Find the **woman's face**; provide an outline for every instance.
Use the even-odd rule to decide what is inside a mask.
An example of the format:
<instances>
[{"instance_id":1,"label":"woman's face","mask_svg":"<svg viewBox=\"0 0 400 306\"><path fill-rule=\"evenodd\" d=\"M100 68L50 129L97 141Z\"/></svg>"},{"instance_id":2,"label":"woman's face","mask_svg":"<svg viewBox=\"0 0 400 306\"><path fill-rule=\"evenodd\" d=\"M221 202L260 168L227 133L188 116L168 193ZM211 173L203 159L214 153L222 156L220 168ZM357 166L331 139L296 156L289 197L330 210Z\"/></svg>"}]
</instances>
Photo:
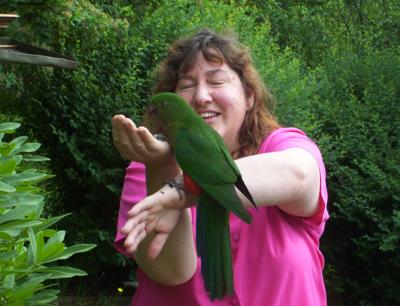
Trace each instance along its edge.
<instances>
[{"instance_id":1,"label":"woman's face","mask_svg":"<svg viewBox=\"0 0 400 306\"><path fill-rule=\"evenodd\" d=\"M247 110L253 105L253 95L247 97L242 83L238 74L225 63L221 65L218 63L208 62L200 51L192 68L186 73L181 75L176 87L175 92L186 100L198 114L202 117L205 122L216 130L223 138L228 148L231 152L237 149L239 130L244 120Z\"/></svg>"}]
</instances>

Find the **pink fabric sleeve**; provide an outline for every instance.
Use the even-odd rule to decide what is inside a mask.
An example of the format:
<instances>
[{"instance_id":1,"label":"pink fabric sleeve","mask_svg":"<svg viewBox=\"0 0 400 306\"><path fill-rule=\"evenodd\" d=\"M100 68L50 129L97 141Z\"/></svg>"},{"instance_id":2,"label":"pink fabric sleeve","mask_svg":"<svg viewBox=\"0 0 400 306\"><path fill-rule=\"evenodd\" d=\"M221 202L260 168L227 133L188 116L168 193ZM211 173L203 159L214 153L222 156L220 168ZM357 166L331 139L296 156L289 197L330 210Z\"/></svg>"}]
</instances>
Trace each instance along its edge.
<instances>
[{"instance_id":1,"label":"pink fabric sleeve","mask_svg":"<svg viewBox=\"0 0 400 306\"><path fill-rule=\"evenodd\" d=\"M327 210L327 205L328 197L326 181L326 171L320 151L317 145L302 131L296 128L279 128L273 132L264 140L259 149L259 153L264 153L268 152L281 151L290 148L300 148L306 150L311 153L316 160L318 164L320 172L320 199L317 212L312 217L306 218L302 218L305 223L309 224L315 228L319 234L322 234L326 222L329 216Z\"/></svg>"},{"instance_id":2,"label":"pink fabric sleeve","mask_svg":"<svg viewBox=\"0 0 400 306\"><path fill-rule=\"evenodd\" d=\"M145 197L147 193L145 179L145 168L144 164L135 162L131 162L129 166L127 167L120 201L119 214L118 213L117 231L116 236L114 241L114 245L117 250L124 255L130 257L130 255L125 250L123 243L125 236L120 232L120 228L126 223L127 219L127 214L130 209L137 203Z\"/></svg>"}]
</instances>

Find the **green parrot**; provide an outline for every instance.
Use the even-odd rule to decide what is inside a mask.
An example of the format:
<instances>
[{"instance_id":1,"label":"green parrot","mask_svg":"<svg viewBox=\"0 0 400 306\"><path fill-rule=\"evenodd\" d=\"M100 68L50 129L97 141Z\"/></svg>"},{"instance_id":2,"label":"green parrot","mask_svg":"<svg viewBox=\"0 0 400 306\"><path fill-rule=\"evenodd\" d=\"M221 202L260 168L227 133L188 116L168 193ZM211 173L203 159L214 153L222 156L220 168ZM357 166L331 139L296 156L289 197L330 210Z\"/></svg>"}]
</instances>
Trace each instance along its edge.
<instances>
[{"instance_id":1,"label":"green parrot","mask_svg":"<svg viewBox=\"0 0 400 306\"><path fill-rule=\"evenodd\" d=\"M176 159L184 174L185 186L190 185L193 191L193 181L200 189L197 208L196 241L197 253L201 260L201 270L206 290L209 294L211 300L224 298L233 294L233 276L229 221L229 211L233 212L246 223L251 223L251 216L244 207L235 190L235 186L255 205L253 198L244 183L237 167L225 145L223 139L212 127L208 126L198 114L179 96L173 93L165 92L153 96L146 111L145 120L151 133L163 133L173 149Z\"/></svg>"}]
</instances>

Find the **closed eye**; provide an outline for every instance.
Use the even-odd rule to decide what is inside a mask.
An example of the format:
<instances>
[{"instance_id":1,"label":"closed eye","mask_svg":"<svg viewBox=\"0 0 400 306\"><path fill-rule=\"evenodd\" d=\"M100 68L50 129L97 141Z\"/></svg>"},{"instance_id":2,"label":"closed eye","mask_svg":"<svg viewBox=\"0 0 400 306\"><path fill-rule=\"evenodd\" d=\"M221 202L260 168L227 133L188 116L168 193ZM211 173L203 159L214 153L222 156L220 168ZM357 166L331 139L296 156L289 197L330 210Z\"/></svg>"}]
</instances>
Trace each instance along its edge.
<instances>
[{"instance_id":1,"label":"closed eye","mask_svg":"<svg viewBox=\"0 0 400 306\"><path fill-rule=\"evenodd\" d=\"M182 90L184 89L188 89L194 87L194 84L182 84L184 85L180 85L179 84L178 89Z\"/></svg>"},{"instance_id":2,"label":"closed eye","mask_svg":"<svg viewBox=\"0 0 400 306\"><path fill-rule=\"evenodd\" d=\"M210 85L219 86L219 85L223 85L225 82L222 80L212 80L208 82Z\"/></svg>"}]
</instances>

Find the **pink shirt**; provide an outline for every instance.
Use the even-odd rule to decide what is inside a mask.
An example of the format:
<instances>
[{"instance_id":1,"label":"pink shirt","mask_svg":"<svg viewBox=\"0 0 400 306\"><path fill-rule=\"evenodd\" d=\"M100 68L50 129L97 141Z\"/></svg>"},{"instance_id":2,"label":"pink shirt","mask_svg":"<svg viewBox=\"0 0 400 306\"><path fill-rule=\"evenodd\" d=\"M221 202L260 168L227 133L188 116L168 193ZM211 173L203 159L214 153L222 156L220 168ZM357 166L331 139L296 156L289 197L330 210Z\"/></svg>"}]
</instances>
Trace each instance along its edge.
<instances>
[{"instance_id":1,"label":"pink shirt","mask_svg":"<svg viewBox=\"0 0 400 306\"><path fill-rule=\"evenodd\" d=\"M324 230L325 224L328 219L326 177L325 169L319 149L301 130L293 128L281 128L271 133L264 141L259 148L259 154L269 152L280 151L290 148L303 148L312 154L318 162L320 173L320 195L319 208L316 214L309 218L302 218L289 215L275 206L265 206L259 207L258 212L253 208L248 209L253 217L252 223L248 225L232 214L230 218L231 236L234 272L234 295L221 300L210 301L204 289L199 260L196 273L189 281L181 285L171 287L159 285L146 276L144 272L139 269L137 274L139 285L131 305L144 306L191 306L202 305L281 306L315 306L326 305L326 295L322 272L324 264L324 259L319 249L319 240ZM127 170L121 200L118 221L118 230L122 227L126 221L127 211L146 195L144 165L136 163L131 163ZM115 245L118 251L128 256L123 247L123 236L118 232L115 239ZM193 223L193 231L195 234L196 209L191 207Z\"/></svg>"}]
</instances>

